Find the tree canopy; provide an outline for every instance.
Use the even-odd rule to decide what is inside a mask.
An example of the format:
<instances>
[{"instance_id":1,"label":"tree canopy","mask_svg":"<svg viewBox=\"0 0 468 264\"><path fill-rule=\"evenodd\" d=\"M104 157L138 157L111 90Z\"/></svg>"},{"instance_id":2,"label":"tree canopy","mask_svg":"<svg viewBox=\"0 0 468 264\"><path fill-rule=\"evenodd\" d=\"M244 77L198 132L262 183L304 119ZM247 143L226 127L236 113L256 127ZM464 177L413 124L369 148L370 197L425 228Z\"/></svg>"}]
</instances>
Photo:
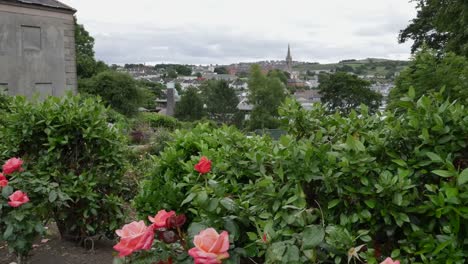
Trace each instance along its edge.
<instances>
[{"instance_id":1,"label":"tree canopy","mask_svg":"<svg viewBox=\"0 0 468 264\"><path fill-rule=\"evenodd\" d=\"M321 101L326 104L330 111L337 111L347 113L363 104L367 105L371 111L377 110L380 105L382 98L381 94L370 89L370 82L369 82L358 77L344 72L338 72L334 74L319 74L319 80L320 84L318 88L321 95L322 96Z\"/></svg>"},{"instance_id":2,"label":"tree canopy","mask_svg":"<svg viewBox=\"0 0 468 264\"><path fill-rule=\"evenodd\" d=\"M412 54L420 48L425 45L442 53L450 51L463 56L468 57L468 4L466 0L453 0L449 1L431 0L412 0L417 3L417 15L406 28L400 32L399 41L402 43L411 39L415 42L412 46Z\"/></svg>"},{"instance_id":3,"label":"tree canopy","mask_svg":"<svg viewBox=\"0 0 468 264\"><path fill-rule=\"evenodd\" d=\"M458 56L453 53L449 53L441 55L435 51L425 48L415 55L407 68L400 73L395 82L395 88L392 89L389 95L389 108L392 109L398 107L397 104L400 98L404 97L408 92L410 87L413 87L415 92L415 98L419 98L423 95L435 91L439 91L444 88L443 95L452 100L458 99L462 104L468 105L468 59L462 56Z\"/></svg>"},{"instance_id":4,"label":"tree canopy","mask_svg":"<svg viewBox=\"0 0 468 264\"><path fill-rule=\"evenodd\" d=\"M220 74L228 74L228 71L226 67L216 67L214 70L215 73Z\"/></svg>"},{"instance_id":5,"label":"tree canopy","mask_svg":"<svg viewBox=\"0 0 468 264\"><path fill-rule=\"evenodd\" d=\"M94 45L94 39L84 27L83 25L78 24L75 18L75 44L76 54L77 74L78 78L89 78L98 73L103 71L108 70L108 66L104 62L95 60Z\"/></svg>"},{"instance_id":6,"label":"tree canopy","mask_svg":"<svg viewBox=\"0 0 468 264\"><path fill-rule=\"evenodd\" d=\"M143 94L141 89L130 75L113 71L104 71L88 79L83 80L79 88L79 92L83 93L101 96L104 102L115 110L125 115L131 116L138 112L138 107L142 106L144 102Z\"/></svg>"},{"instance_id":7,"label":"tree canopy","mask_svg":"<svg viewBox=\"0 0 468 264\"><path fill-rule=\"evenodd\" d=\"M268 77L263 74L259 65L253 65L251 68L250 76L248 84L249 86L249 92L248 99L249 103L253 105L253 109L250 116L249 125L250 129L263 129L276 128L279 126L278 113L278 109L286 97L286 91L285 86L277 76Z\"/></svg>"},{"instance_id":8,"label":"tree canopy","mask_svg":"<svg viewBox=\"0 0 468 264\"><path fill-rule=\"evenodd\" d=\"M204 115L204 111L203 102L198 90L197 88L190 87L182 94L181 99L176 105L175 112L175 117L183 121L194 121L202 119Z\"/></svg>"},{"instance_id":9,"label":"tree canopy","mask_svg":"<svg viewBox=\"0 0 468 264\"><path fill-rule=\"evenodd\" d=\"M221 80L217 81L215 80L206 81L201 88L206 106L207 106L206 111L209 119L213 120L219 123L233 124L237 115L238 111L237 106L239 102L238 98L234 90L229 85L226 81Z\"/></svg>"}]
</instances>

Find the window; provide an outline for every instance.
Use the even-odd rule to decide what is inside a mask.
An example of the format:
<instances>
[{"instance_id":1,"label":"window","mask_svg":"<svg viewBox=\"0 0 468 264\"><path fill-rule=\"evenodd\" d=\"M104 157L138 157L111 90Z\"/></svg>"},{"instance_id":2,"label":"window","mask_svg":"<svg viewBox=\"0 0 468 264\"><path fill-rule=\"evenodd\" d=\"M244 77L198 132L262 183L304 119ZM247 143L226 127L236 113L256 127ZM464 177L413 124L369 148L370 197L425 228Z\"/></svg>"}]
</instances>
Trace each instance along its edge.
<instances>
[{"instance_id":1,"label":"window","mask_svg":"<svg viewBox=\"0 0 468 264\"><path fill-rule=\"evenodd\" d=\"M41 49L41 28L39 27L26 26L22 26L22 34L23 46L23 50L31 50L40 51Z\"/></svg>"}]
</instances>

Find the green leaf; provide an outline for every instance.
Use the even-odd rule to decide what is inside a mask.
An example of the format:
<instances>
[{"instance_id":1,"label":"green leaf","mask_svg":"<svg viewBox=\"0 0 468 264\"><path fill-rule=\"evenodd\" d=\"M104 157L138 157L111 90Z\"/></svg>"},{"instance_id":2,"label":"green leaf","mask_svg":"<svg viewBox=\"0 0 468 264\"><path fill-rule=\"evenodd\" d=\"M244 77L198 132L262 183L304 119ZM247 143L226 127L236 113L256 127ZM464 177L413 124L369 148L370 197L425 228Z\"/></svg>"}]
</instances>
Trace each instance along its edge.
<instances>
[{"instance_id":1,"label":"green leaf","mask_svg":"<svg viewBox=\"0 0 468 264\"><path fill-rule=\"evenodd\" d=\"M445 170L434 170L431 172L437 175L445 178L454 176L452 172Z\"/></svg>"},{"instance_id":2,"label":"green leaf","mask_svg":"<svg viewBox=\"0 0 468 264\"><path fill-rule=\"evenodd\" d=\"M433 162L437 162L442 163L443 161L441 157L437 154L432 152L427 152L426 154Z\"/></svg>"},{"instance_id":3,"label":"green leaf","mask_svg":"<svg viewBox=\"0 0 468 264\"><path fill-rule=\"evenodd\" d=\"M226 198L223 198L220 202L223 206L224 207L229 211L234 211L235 209L235 204L233 200L229 198L225 197Z\"/></svg>"},{"instance_id":4,"label":"green leaf","mask_svg":"<svg viewBox=\"0 0 468 264\"><path fill-rule=\"evenodd\" d=\"M52 190L49 194L49 202L54 203L52 202L56 201L57 197L57 192L54 190Z\"/></svg>"},{"instance_id":5,"label":"green leaf","mask_svg":"<svg viewBox=\"0 0 468 264\"><path fill-rule=\"evenodd\" d=\"M7 240L13 233L13 227L12 225L8 225L3 235L3 239Z\"/></svg>"},{"instance_id":6,"label":"green leaf","mask_svg":"<svg viewBox=\"0 0 468 264\"><path fill-rule=\"evenodd\" d=\"M400 256L400 250L398 249L394 249L391 253L391 257L394 258L396 258Z\"/></svg>"},{"instance_id":7,"label":"green leaf","mask_svg":"<svg viewBox=\"0 0 468 264\"><path fill-rule=\"evenodd\" d=\"M414 99L415 97L415 89L412 87L410 87L408 92L408 96L409 98Z\"/></svg>"},{"instance_id":8,"label":"green leaf","mask_svg":"<svg viewBox=\"0 0 468 264\"><path fill-rule=\"evenodd\" d=\"M366 200L364 201L367 206L372 209L375 208L376 202L376 201L372 199L373 200Z\"/></svg>"},{"instance_id":9,"label":"green leaf","mask_svg":"<svg viewBox=\"0 0 468 264\"><path fill-rule=\"evenodd\" d=\"M323 241L325 236L325 232L322 226L312 225L306 227L303 233L303 249L311 249L317 246Z\"/></svg>"},{"instance_id":10,"label":"green leaf","mask_svg":"<svg viewBox=\"0 0 468 264\"><path fill-rule=\"evenodd\" d=\"M393 203L394 203L399 206L403 205L402 204L403 199L403 195L400 193L394 193L393 198Z\"/></svg>"},{"instance_id":11,"label":"green leaf","mask_svg":"<svg viewBox=\"0 0 468 264\"><path fill-rule=\"evenodd\" d=\"M198 193L196 198L196 202L201 205L206 203L208 199L208 195L206 191L202 191Z\"/></svg>"},{"instance_id":12,"label":"green leaf","mask_svg":"<svg viewBox=\"0 0 468 264\"><path fill-rule=\"evenodd\" d=\"M365 151L365 148L362 142L350 135L347 136L346 144L348 147L349 148L356 151Z\"/></svg>"},{"instance_id":13,"label":"green leaf","mask_svg":"<svg viewBox=\"0 0 468 264\"><path fill-rule=\"evenodd\" d=\"M468 182L468 168L464 170L459 174L458 179L458 185L462 185Z\"/></svg>"},{"instance_id":14,"label":"green leaf","mask_svg":"<svg viewBox=\"0 0 468 264\"><path fill-rule=\"evenodd\" d=\"M184 201L180 204L183 205L192 201L196 195L196 193L193 193L193 192L189 194Z\"/></svg>"},{"instance_id":15,"label":"green leaf","mask_svg":"<svg viewBox=\"0 0 468 264\"><path fill-rule=\"evenodd\" d=\"M3 187L2 191L2 195L5 199L9 199L8 198L13 192L13 188L11 186L7 185L6 187Z\"/></svg>"},{"instance_id":16,"label":"green leaf","mask_svg":"<svg viewBox=\"0 0 468 264\"><path fill-rule=\"evenodd\" d=\"M330 209L334 207L340 203L340 200L339 199L335 199L331 201L328 203L328 209Z\"/></svg>"}]
</instances>

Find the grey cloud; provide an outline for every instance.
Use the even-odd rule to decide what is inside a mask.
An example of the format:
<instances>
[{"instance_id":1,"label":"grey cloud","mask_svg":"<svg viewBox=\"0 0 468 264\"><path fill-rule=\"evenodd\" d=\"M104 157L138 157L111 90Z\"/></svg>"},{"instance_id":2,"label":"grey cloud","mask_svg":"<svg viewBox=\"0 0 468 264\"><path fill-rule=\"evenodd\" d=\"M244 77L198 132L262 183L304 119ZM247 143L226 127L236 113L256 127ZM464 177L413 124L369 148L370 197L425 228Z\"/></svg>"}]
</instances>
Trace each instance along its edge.
<instances>
[{"instance_id":1,"label":"grey cloud","mask_svg":"<svg viewBox=\"0 0 468 264\"><path fill-rule=\"evenodd\" d=\"M273 38L258 34L244 33L228 28L214 28L210 29L202 28L166 28L134 27L134 31L126 30L116 31L96 35L96 54L98 58L109 63L134 63L153 62L199 64L227 64L246 61L271 60L285 59L288 39ZM388 38L362 44L351 43L351 44L326 45L319 40L312 38L308 41L301 40L297 42L291 40L292 53L295 60L308 61L319 61L340 60L346 58L384 57L384 54L404 54L407 48L394 45L396 41L396 37L389 42Z\"/></svg>"}]
</instances>

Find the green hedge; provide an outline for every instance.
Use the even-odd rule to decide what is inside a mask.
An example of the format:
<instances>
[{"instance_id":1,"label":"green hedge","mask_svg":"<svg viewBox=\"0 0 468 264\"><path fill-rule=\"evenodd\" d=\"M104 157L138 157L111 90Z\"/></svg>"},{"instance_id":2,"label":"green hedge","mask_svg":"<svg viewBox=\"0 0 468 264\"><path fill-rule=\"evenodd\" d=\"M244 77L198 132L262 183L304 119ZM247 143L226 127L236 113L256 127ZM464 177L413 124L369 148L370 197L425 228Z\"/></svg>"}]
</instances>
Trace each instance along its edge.
<instances>
[{"instance_id":1,"label":"green hedge","mask_svg":"<svg viewBox=\"0 0 468 264\"><path fill-rule=\"evenodd\" d=\"M462 263L468 256L468 228L465 224L468 219L468 172L467 168L468 112L461 104L444 101L440 95L424 96L415 102L413 93L400 102L405 111L398 115L388 112L381 115L370 115L364 105L359 112L353 111L347 116L325 114L325 109L318 104L310 111L303 110L298 103L289 100L280 111L289 134L274 142L264 137L246 137L234 128L226 127L215 129L202 124L189 131L179 131L158 158L156 167L143 184L135 203L138 213L145 216L163 208L187 214L192 223L189 230L207 226L228 230L237 249L229 251L233 259L246 255L261 263L342 263L347 261L349 250L365 244L358 253L360 258L370 263L378 263L389 255L406 263ZM203 154L213 161L212 173L200 175L192 168Z\"/></svg>"},{"instance_id":2,"label":"green hedge","mask_svg":"<svg viewBox=\"0 0 468 264\"><path fill-rule=\"evenodd\" d=\"M125 168L125 160L126 142L124 137L117 126L108 123L108 111L101 102L91 98L84 99L79 96L68 95L62 98L51 97L40 103L31 103L22 97L14 97L9 108L10 113L2 117L5 125L0 128L0 163L11 157L21 157L28 164L29 170L34 177L49 188L41 199L51 202L49 210L44 217L54 219L57 223L62 236L68 239L82 239L89 236L108 233L112 234L115 229L120 226L123 219L121 194L123 190L122 179Z\"/></svg>"},{"instance_id":3,"label":"green hedge","mask_svg":"<svg viewBox=\"0 0 468 264\"><path fill-rule=\"evenodd\" d=\"M182 124L178 120L173 117L168 116L155 113L140 113L140 117L137 119L141 122L143 122L148 123L150 127L154 129L159 128L166 128L172 130L179 128L181 128Z\"/></svg>"}]
</instances>

